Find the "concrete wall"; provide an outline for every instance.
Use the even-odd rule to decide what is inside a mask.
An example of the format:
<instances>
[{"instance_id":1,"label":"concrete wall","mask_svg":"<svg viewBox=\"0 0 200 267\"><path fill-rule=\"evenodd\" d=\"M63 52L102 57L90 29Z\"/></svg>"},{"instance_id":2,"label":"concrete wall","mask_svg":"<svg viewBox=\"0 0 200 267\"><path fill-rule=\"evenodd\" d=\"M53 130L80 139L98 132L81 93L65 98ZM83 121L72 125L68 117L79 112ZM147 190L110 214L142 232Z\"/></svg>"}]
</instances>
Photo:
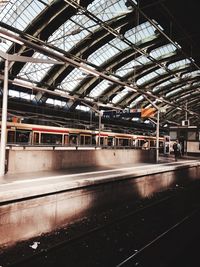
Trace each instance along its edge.
<instances>
[{"instance_id":1,"label":"concrete wall","mask_svg":"<svg viewBox=\"0 0 200 267\"><path fill-rule=\"evenodd\" d=\"M9 150L8 157L8 164L7 168L9 174L16 173L32 172L41 171L46 171L64 169L77 167L100 166L107 166L125 164L130 164L145 162L155 162L155 151L151 150L145 150L123 149L106 149L74 150L48 150L43 148L43 150L39 149L29 150L17 148L12 148L14 149Z\"/></svg>"},{"instance_id":2,"label":"concrete wall","mask_svg":"<svg viewBox=\"0 0 200 267\"><path fill-rule=\"evenodd\" d=\"M103 210L120 206L125 203L132 203L135 199L147 197L157 192L170 188L176 187L177 183L180 185L187 183L191 180L199 179L200 175L200 169L198 164L191 167L181 167L177 168L171 167L171 171L151 174L150 173L144 176L126 179L122 178L116 180L112 182L97 184L93 184L85 187L67 190L63 192L58 192L41 196L29 196L29 198L11 201L0 201L0 247L4 245L12 245L17 242L35 237L43 233L51 232L57 228L67 225L81 219L81 218L93 216Z\"/></svg>"}]
</instances>

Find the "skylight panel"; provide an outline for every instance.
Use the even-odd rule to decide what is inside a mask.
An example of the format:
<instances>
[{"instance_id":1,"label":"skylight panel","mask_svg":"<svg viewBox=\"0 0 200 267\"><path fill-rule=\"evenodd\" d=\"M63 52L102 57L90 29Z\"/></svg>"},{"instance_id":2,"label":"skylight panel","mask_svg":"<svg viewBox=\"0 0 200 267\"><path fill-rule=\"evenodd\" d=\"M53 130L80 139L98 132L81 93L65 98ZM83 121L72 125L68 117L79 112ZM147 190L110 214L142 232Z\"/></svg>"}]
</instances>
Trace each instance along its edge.
<instances>
[{"instance_id":1,"label":"skylight panel","mask_svg":"<svg viewBox=\"0 0 200 267\"><path fill-rule=\"evenodd\" d=\"M109 43L101 47L96 51L93 53L88 57L88 61L98 66L100 65L109 59L116 54L119 53L119 50L112 46Z\"/></svg>"},{"instance_id":2,"label":"skylight panel","mask_svg":"<svg viewBox=\"0 0 200 267\"><path fill-rule=\"evenodd\" d=\"M22 69L19 74L19 77L27 79L32 81L37 82L41 81L44 76L45 76L47 72L51 67L54 64L38 63L32 63L28 62L30 63L26 63ZM39 59L48 59L48 57L37 52L36 52L33 57Z\"/></svg>"},{"instance_id":3,"label":"skylight panel","mask_svg":"<svg viewBox=\"0 0 200 267\"><path fill-rule=\"evenodd\" d=\"M192 84L194 85L192 86L200 86L200 82L196 82Z\"/></svg>"},{"instance_id":4,"label":"skylight panel","mask_svg":"<svg viewBox=\"0 0 200 267\"><path fill-rule=\"evenodd\" d=\"M19 92L20 91L13 90L9 90L8 94L9 94L10 97L15 97L19 98L20 97Z\"/></svg>"},{"instance_id":5,"label":"skylight panel","mask_svg":"<svg viewBox=\"0 0 200 267\"><path fill-rule=\"evenodd\" d=\"M23 31L40 12L46 7L45 3L48 4L48 0L43 0L43 3L39 1L31 0L12 0L6 5L4 7L1 11L0 16L0 21L4 22L5 23L18 29Z\"/></svg>"},{"instance_id":6,"label":"skylight panel","mask_svg":"<svg viewBox=\"0 0 200 267\"><path fill-rule=\"evenodd\" d=\"M20 92L20 98L25 99L30 101L31 99L31 94L22 92Z\"/></svg>"},{"instance_id":7,"label":"skylight panel","mask_svg":"<svg viewBox=\"0 0 200 267\"><path fill-rule=\"evenodd\" d=\"M82 105L77 105L75 109L78 110L80 110L86 112L90 111L90 108L86 106Z\"/></svg>"},{"instance_id":8,"label":"skylight panel","mask_svg":"<svg viewBox=\"0 0 200 267\"><path fill-rule=\"evenodd\" d=\"M46 104L54 105L54 99L50 98L49 97L46 101Z\"/></svg>"},{"instance_id":9,"label":"skylight panel","mask_svg":"<svg viewBox=\"0 0 200 267\"><path fill-rule=\"evenodd\" d=\"M189 72L182 75L182 78L192 78L200 75L200 70L194 70L196 71Z\"/></svg>"},{"instance_id":10,"label":"skylight panel","mask_svg":"<svg viewBox=\"0 0 200 267\"><path fill-rule=\"evenodd\" d=\"M115 0L109 1L105 0L103 1L95 0L89 5L87 9L92 13L94 13L97 17L103 21L106 21L111 19L119 15L119 12L125 11L129 11L126 5L124 0Z\"/></svg>"},{"instance_id":11,"label":"skylight panel","mask_svg":"<svg viewBox=\"0 0 200 267\"><path fill-rule=\"evenodd\" d=\"M125 33L125 37L131 41L133 43L137 45L144 42L149 41L157 37L155 33L156 29L150 22L145 22L130 30Z\"/></svg>"},{"instance_id":12,"label":"skylight panel","mask_svg":"<svg viewBox=\"0 0 200 267\"><path fill-rule=\"evenodd\" d=\"M95 22L91 20L86 16L82 14L78 14L74 16L69 20L68 20L62 25L49 37L48 41L63 50L67 51L77 44L88 35L98 27L98 26Z\"/></svg>"},{"instance_id":13,"label":"skylight panel","mask_svg":"<svg viewBox=\"0 0 200 267\"><path fill-rule=\"evenodd\" d=\"M94 31L97 27L101 27L98 24L84 14L80 13L81 14L77 14L60 26L58 30L54 32L52 36L49 38L48 42L50 42L56 46L66 51L70 50L74 46L81 41L88 35ZM125 6L125 2L122 0L102 1L98 1L98 0L91 3L87 8L90 12L94 14L102 20L106 21L110 19L119 14L120 10L128 11L127 7ZM125 47L125 44L121 44L117 43L118 49L121 49Z\"/></svg>"},{"instance_id":14,"label":"skylight panel","mask_svg":"<svg viewBox=\"0 0 200 267\"><path fill-rule=\"evenodd\" d=\"M136 84L140 86L141 85L145 84L145 83L150 81L161 75L166 73L166 70L159 68L161 69L159 69L144 76L136 81Z\"/></svg>"},{"instance_id":15,"label":"skylight panel","mask_svg":"<svg viewBox=\"0 0 200 267\"><path fill-rule=\"evenodd\" d=\"M115 38L109 42L110 45L117 49L118 49L119 52L124 51L127 47L128 49L129 45L122 41L118 38Z\"/></svg>"},{"instance_id":16,"label":"skylight panel","mask_svg":"<svg viewBox=\"0 0 200 267\"><path fill-rule=\"evenodd\" d=\"M145 56L143 55L135 59L136 62L141 65L144 65L150 62L151 62L151 60Z\"/></svg>"},{"instance_id":17,"label":"skylight panel","mask_svg":"<svg viewBox=\"0 0 200 267\"><path fill-rule=\"evenodd\" d=\"M170 64L168 66L169 71L170 70L181 69L186 67L187 66L191 64L191 61L188 59L184 59Z\"/></svg>"},{"instance_id":18,"label":"skylight panel","mask_svg":"<svg viewBox=\"0 0 200 267\"><path fill-rule=\"evenodd\" d=\"M178 93L179 92L183 91L183 89L182 88L178 88L174 90L173 90L166 94L166 97L170 97Z\"/></svg>"},{"instance_id":19,"label":"skylight panel","mask_svg":"<svg viewBox=\"0 0 200 267\"><path fill-rule=\"evenodd\" d=\"M144 97L141 95L135 99L130 105L130 108L132 108L139 104L143 99L144 101Z\"/></svg>"},{"instance_id":20,"label":"skylight panel","mask_svg":"<svg viewBox=\"0 0 200 267\"><path fill-rule=\"evenodd\" d=\"M130 73L135 69L133 68L138 67L146 64L150 62L150 61L147 57L143 56L141 56L131 61L124 65L116 71L116 74L122 77L129 73Z\"/></svg>"},{"instance_id":21,"label":"skylight panel","mask_svg":"<svg viewBox=\"0 0 200 267\"><path fill-rule=\"evenodd\" d=\"M6 38L2 38L0 35L0 47L1 51L6 52L10 46L11 46L13 42L10 41L5 39ZM2 60L1 56L0 58L0 62Z\"/></svg>"},{"instance_id":22,"label":"skylight panel","mask_svg":"<svg viewBox=\"0 0 200 267\"><path fill-rule=\"evenodd\" d=\"M86 75L79 69L76 68L68 74L62 82L59 87L69 92L72 92L84 77Z\"/></svg>"},{"instance_id":23,"label":"skylight panel","mask_svg":"<svg viewBox=\"0 0 200 267\"><path fill-rule=\"evenodd\" d=\"M176 77L175 77L171 79L159 84L159 85L154 88L153 87L153 92L157 92L161 90L165 87L171 84L172 85L178 82L179 79Z\"/></svg>"},{"instance_id":24,"label":"skylight panel","mask_svg":"<svg viewBox=\"0 0 200 267\"><path fill-rule=\"evenodd\" d=\"M105 80L101 81L96 87L95 86L91 92L90 91L89 97L97 98L105 92L105 91L109 86L109 85L108 81Z\"/></svg>"},{"instance_id":25,"label":"skylight panel","mask_svg":"<svg viewBox=\"0 0 200 267\"><path fill-rule=\"evenodd\" d=\"M165 45L161 47L155 49L150 52L150 56L154 58L154 59L158 59L168 57L176 53L176 47L172 44L168 44L166 45Z\"/></svg>"},{"instance_id":26,"label":"skylight panel","mask_svg":"<svg viewBox=\"0 0 200 267\"><path fill-rule=\"evenodd\" d=\"M127 95L130 91L129 89L124 89L116 95L112 100L112 103L115 104L116 104Z\"/></svg>"},{"instance_id":27,"label":"skylight panel","mask_svg":"<svg viewBox=\"0 0 200 267\"><path fill-rule=\"evenodd\" d=\"M184 95L179 97L179 99L191 98L189 97L191 97L191 93L186 94Z\"/></svg>"}]
</instances>

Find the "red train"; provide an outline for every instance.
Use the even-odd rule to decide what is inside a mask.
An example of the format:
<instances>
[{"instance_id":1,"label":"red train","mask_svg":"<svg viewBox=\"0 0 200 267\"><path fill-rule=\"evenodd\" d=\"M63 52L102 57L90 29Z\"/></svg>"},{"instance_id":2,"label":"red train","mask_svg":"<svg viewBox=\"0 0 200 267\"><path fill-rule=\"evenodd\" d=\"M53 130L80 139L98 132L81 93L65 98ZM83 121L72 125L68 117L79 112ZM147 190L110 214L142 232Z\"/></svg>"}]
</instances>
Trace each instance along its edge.
<instances>
[{"instance_id":1,"label":"red train","mask_svg":"<svg viewBox=\"0 0 200 267\"><path fill-rule=\"evenodd\" d=\"M145 146L147 149L151 148L155 148L156 144L156 139L154 136L140 135L119 133L108 131L89 130L69 128L56 127L31 124L18 123L14 122L7 122L7 144L30 145L46 145L53 146L51 145L64 146L95 146L99 145L103 147L129 147L142 148L146 142ZM160 136L159 141L159 146L163 147L164 138Z\"/></svg>"}]
</instances>

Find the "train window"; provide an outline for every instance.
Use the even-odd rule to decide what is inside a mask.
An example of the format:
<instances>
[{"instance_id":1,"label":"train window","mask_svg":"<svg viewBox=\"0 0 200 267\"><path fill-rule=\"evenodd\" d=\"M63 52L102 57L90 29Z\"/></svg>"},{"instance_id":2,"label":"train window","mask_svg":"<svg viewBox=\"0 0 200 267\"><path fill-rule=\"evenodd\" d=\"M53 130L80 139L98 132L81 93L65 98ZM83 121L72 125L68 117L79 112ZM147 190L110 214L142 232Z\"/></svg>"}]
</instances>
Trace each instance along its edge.
<instances>
[{"instance_id":1,"label":"train window","mask_svg":"<svg viewBox=\"0 0 200 267\"><path fill-rule=\"evenodd\" d=\"M119 139L119 146L128 146L129 144L129 139Z\"/></svg>"},{"instance_id":2,"label":"train window","mask_svg":"<svg viewBox=\"0 0 200 267\"><path fill-rule=\"evenodd\" d=\"M197 138L197 136L196 132L192 131L188 131L188 140L192 140L190 141L194 140L194 142Z\"/></svg>"},{"instance_id":3,"label":"train window","mask_svg":"<svg viewBox=\"0 0 200 267\"><path fill-rule=\"evenodd\" d=\"M60 134L53 134L41 133L41 143L44 144L62 144L62 135Z\"/></svg>"},{"instance_id":4,"label":"train window","mask_svg":"<svg viewBox=\"0 0 200 267\"><path fill-rule=\"evenodd\" d=\"M39 144L39 133L38 132L34 132L33 140L33 144Z\"/></svg>"},{"instance_id":5,"label":"train window","mask_svg":"<svg viewBox=\"0 0 200 267\"><path fill-rule=\"evenodd\" d=\"M80 138L81 145L91 145L91 136L87 135L81 135L81 140Z\"/></svg>"},{"instance_id":6,"label":"train window","mask_svg":"<svg viewBox=\"0 0 200 267\"><path fill-rule=\"evenodd\" d=\"M150 143L150 147L155 147L155 141L152 141L151 139Z\"/></svg>"},{"instance_id":7,"label":"train window","mask_svg":"<svg viewBox=\"0 0 200 267\"><path fill-rule=\"evenodd\" d=\"M18 130L16 132L16 143L29 143L30 139L29 141L30 137L29 139L30 135L30 131L26 131Z\"/></svg>"},{"instance_id":8,"label":"train window","mask_svg":"<svg viewBox=\"0 0 200 267\"><path fill-rule=\"evenodd\" d=\"M107 144L109 146L114 146L114 138L112 137L108 137Z\"/></svg>"},{"instance_id":9,"label":"train window","mask_svg":"<svg viewBox=\"0 0 200 267\"><path fill-rule=\"evenodd\" d=\"M15 131L8 131L7 142L8 143L15 143Z\"/></svg>"},{"instance_id":10,"label":"train window","mask_svg":"<svg viewBox=\"0 0 200 267\"><path fill-rule=\"evenodd\" d=\"M145 140L138 140L139 146L140 147L142 147L145 142Z\"/></svg>"},{"instance_id":11,"label":"train window","mask_svg":"<svg viewBox=\"0 0 200 267\"><path fill-rule=\"evenodd\" d=\"M71 134L70 133L69 140L69 144L72 145L77 145L78 137L77 135Z\"/></svg>"}]
</instances>

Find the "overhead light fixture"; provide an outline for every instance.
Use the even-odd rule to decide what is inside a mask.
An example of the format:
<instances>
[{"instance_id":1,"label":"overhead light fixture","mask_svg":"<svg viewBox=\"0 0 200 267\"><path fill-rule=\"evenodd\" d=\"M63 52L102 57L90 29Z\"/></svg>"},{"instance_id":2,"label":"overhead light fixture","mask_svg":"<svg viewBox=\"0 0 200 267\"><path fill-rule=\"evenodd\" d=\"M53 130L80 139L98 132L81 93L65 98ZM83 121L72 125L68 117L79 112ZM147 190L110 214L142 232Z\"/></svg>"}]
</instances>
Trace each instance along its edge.
<instances>
[{"instance_id":1,"label":"overhead light fixture","mask_svg":"<svg viewBox=\"0 0 200 267\"><path fill-rule=\"evenodd\" d=\"M2 33L0 33L0 37L1 37L12 42L17 43L21 45L25 44L23 42L19 40L14 38Z\"/></svg>"}]
</instances>

